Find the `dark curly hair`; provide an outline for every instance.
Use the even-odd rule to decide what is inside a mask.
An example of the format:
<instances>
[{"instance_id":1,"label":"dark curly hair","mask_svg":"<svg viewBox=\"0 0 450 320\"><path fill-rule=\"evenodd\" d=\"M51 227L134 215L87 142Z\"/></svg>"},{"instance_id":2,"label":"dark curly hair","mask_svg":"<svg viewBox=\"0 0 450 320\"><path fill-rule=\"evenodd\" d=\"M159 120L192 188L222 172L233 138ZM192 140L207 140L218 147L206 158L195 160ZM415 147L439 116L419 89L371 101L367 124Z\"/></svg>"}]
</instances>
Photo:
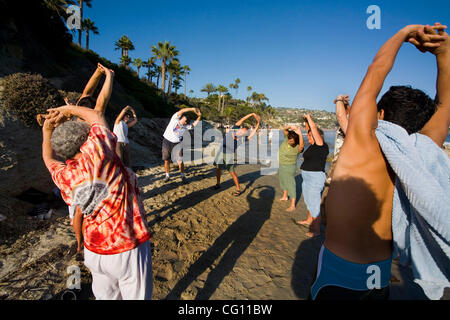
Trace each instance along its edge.
<instances>
[{"instance_id":1,"label":"dark curly hair","mask_svg":"<svg viewBox=\"0 0 450 320\"><path fill-rule=\"evenodd\" d=\"M378 103L378 111L384 110L384 120L394 123L402 127L410 134L420 131L431 118L436 111L436 102L431 99L427 94L420 90L411 88L410 86L393 86L386 92Z\"/></svg>"},{"instance_id":2,"label":"dark curly hair","mask_svg":"<svg viewBox=\"0 0 450 320\"><path fill-rule=\"evenodd\" d=\"M292 139L294 139L296 146L299 145L299 135L293 131L289 131L288 134L288 141Z\"/></svg>"},{"instance_id":3,"label":"dark curly hair","mask_svg":"<svg viewBox=\"0 0 450 320\"><path fill-rule=\"evenodd\" d=\"M77 104L77 106L81 106L93 109L96 105L96 102L92 96L85 96L87 97L83 97Z\"/></svg>"}]
</instances>

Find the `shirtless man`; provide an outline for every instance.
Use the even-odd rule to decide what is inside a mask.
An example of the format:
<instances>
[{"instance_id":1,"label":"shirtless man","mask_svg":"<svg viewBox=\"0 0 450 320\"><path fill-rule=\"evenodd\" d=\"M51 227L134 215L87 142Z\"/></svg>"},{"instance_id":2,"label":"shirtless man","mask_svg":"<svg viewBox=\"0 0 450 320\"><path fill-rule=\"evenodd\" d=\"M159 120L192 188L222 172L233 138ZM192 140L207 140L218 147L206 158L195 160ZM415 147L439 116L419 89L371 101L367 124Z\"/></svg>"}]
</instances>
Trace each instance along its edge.
<instances>
[{"instance_id":1,"label":"shirtless man","mask_svg":"<svg viewBox=\"0 0 450 320\"><path fill-rule=\"evenodd\" d=\"M422 107L423 101L431 101L424 93L418 94L416 90L404 100L400 109L429 108L431 112L429 116L417 120L417 114L413 113L402 123L395 123L405 128L412 122L416 124L416 128L409 128L408 133L420 132L441 146L445 140L450 122L450 91L448 87L450 83L450 43L445 32L446 27L436 23L433 27L417 25L410 25L401 30L381 48L370 67L352 104L345 142L341 150L326 201L327 229L325 242L320 252L316 279L311 288L311 298L316 300L325 299L387 299L389 294L389 285L392 257L392 212L395 176L383 154L375 134L379 119L391 121L392 114L386 117L384 110L377 111L377 99L386 78L393 66L397 55L404 42L411 42L424 52L429 51L436 55L439 73L438 78L438 104L436 113L434 103L428 103ZM374 271L380 275L378 285L370 286L370 276ZM394 107L393 112L405 112ZM404 87L406 91L414 89Z\"/></svg>"}]
</instances>

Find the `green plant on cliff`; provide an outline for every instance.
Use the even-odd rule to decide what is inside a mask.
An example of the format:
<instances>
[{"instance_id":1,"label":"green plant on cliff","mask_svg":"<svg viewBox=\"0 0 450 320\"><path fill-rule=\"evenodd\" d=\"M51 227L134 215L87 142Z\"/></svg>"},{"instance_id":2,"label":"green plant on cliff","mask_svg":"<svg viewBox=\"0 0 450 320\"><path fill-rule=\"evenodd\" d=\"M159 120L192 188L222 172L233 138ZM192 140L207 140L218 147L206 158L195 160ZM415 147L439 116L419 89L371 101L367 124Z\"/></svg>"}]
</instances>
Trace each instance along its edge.
<instances>
[{"instance_id":1,"label":"green plant on cliff","mask_svg":"<svg viewBox=\"0 0 450 320\"><path fill-rule=\"evenodd\" d=\"M65 104L63 98L56 88L46 79L39 74L17 73L5 77L3 83L3 91L1 104L8 114L15 114L28 128L37 124L35 118L38 113L46 113L46 109L58 107Z\"/></svg>"}]
</instances>

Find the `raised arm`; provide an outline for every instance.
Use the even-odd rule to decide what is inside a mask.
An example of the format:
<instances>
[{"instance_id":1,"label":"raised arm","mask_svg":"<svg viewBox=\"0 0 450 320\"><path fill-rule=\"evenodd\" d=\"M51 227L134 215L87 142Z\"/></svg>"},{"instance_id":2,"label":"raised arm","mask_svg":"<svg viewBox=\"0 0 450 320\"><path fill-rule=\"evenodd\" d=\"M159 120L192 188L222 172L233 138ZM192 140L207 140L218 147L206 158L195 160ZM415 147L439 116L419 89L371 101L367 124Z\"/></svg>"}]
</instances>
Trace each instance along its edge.
<instances>
[{"instance_id":1,"label":"raised arm","mask_svg":"<svg viewBox=\"0 0 450 320\"><path fill-rule=\"evenodd\" d=\"M130 122L126 125L130 128L134 126L138 121L138 119L134 109L131 107L130 106L130 110L132 113L133 117L133 121Z\"/></svg>"},{"instance_id":2,"label":"raised arm","mask_svg":"<svg viewBox=\"0 0 450 320\"><path fill-rule=\"evenodd\" d=\"M294 125L293 130L299 137L299 142L298 149L299 153L302 153L304 150L304 141L302 132L300 126L295 126Z\"/></svg>"},{"instance_id":3,"label":"raised arm","mask_svg":"<svg viewBox=\"0 0 450 320\"><path fill-rule=\"evenodd\" d=\"M181 109L181 110L177 112L178 117L180 117L181 118L183 114L188 112L192 112L197 113L195 112L199 109L195 108L185 108Z\"/></svg>"},{"instance_id":4,"label":"raised arm","mask_svg":"<svg viewBox=\"0 0 450 320\"><path fill-rule=\"evenodd\" d=\"M310 129L314 139L316 145L321 146L325 145L324 144L324 141L321 135L320 134L317 126L313 120L310 114L307 114L304 118Z\"/></svg>"},{"instance_id":5,"label":"raised arm","mask_svg":"<svg viewBox=\"0 0 450 320\"><path fill-rule=\"evenodd\" d=\"M105 75L105 80L103 86L99 95L96 102L95 110L100 112L104 115L106 107L110 99L112 93L114 76L114 72L111 70L99 64L101 67Z\"/></svg>"},{"instance_id":6,"label":"raised arm","mask_svg":"<svg viewBox=\"0 0 450 320\"><path fill-rule=\"evenodd\" d=\"M336 105L336 116L340 127L342 131L346 134L348 125L348 120L346 107L348 104L349 96L347 95L339 95L334 102Z\"/></svg>"},{"instance_id":7,"label":"raised arm","mask_svg":"<svg viewBox=\"0 0 450 320\"><path fill-rule=\"evenodd\" d=\"M133 114L133 118L134 120L128 123L127 126L130 127L134 126L137 122L137 118L136 114L134 110L131 106L125 106L127 107L123 108L119 115L117 116L115 121L115 125L117 125L121 122L128 111L129 111Z\"/></svg>"},{"instance_id":8,"label":"raised arm","mask_svg":"<svg viewBox=\"0 0 450 320\"><path fill-rule=\"evenodd\" d=\"M53 123L58 124L65 121L70 118L74 116L79 118L83 120L91 126L94 124L99 124L108 128L106 121L102 113L96 110L91 109L86 107L80 107L68 105L62 107L46 110L50 113L46 117L47 120L51 119Z\"/></svg>"},{"instance_id":9,"label":"raised arm","mask_svg":"<svg viewBox=\"0 0 450 320\"><path fill-rule=\"evenodd\" d=\"M93 96L94 92L97 87L101 77L102 77L104 73L102 69L104 67L99 63L98 62L97 68L93 74L85 87L81 96L78 100L76 104L78 104L81 99L88 96Z\"/></svg>"},{"instance_id":10,"label":"raised arm","mask_svg":"<svg viewBox=\"0 0 450 320\"><path fill-rule=\"evenodd\" d=\"M42 150L42 157L45 164L47 168L50 168L51 164L55 162L61 162L57 160L56 161L53 150L51 146L51 139L54 129L57 125L57 121L56 114L52 117L48 117L44 121L42 128L43 137Z\"/></svg>"},{"instance_id":11,"label":"raised arm","mask_svg":"<svg viewBox=\"0 0 450 320\"><path fill-rule=\"evenodd\" d=\"M250 118L253 117L258 120L258 115L256 113L253 113L249 114L245 116L235 123L236 126L242 126L243 123Z\"/></svg>"},{"instance_id":12,"label":"raised arm","mask_svg":"<svg viewBox=\"0 0 450 320\"><path fill-rule=\"evenodd\" d=\"M252 139L252 138L257 132L259 128L260 124L260 116L254 113L250 115L252 116L256 119L257 123L254 129L253 129L248 137L248 140ZM244 116L243 120L245 118Z\"/></svg>"},{"instance_id":13,"label":"raised arm","mask_svg":"<svg viewBox=\"0 0 450 320\"><path fill-rule=\"evenodd\" d=\"M201 114L200 109L196 108L195 107L194 113L198 114L197 115L197 118L193 124L193 127L197 126L201 119Z\"/></svg>"},{"instance_id":14,"label":"raised arm","mask_svg":"<svg viewBox=\"0 0 450 320\"><path fill-rule=\"evenodd\" d=\"M347 138L366 143L367 139L376 139L375 130L378 124L377 109L377 98L383 86L385 80L392 68L398 53L403 43L411 38L420 37L424 33L425 26L419 25L411 25L402 29L384 44L377 54L374 60L368 69L367 73L355 97L350 114L347 131ZM440 35L430 36L429 41L426 45L433 47L439 46L439 41L444 40Z\"/></svg>"},{"instance_id":15,"label":"raised arm","mask_svg":"<svg viewBox=\"0 0 450 320\"><path fill-rule=\"evenodd\" d=\"M436 112L422 130L421 133L430 137L437 145L441 147L445 141L448 133L448 129L450 125L450 39L444 30L440 30L439 34L443 36L447 36L447 38L440 47L434 50L429 51L436 55L438 72L437 81L437 110ZM441 24L436 24L437 26Z\"/></svg>"}]
</instances>

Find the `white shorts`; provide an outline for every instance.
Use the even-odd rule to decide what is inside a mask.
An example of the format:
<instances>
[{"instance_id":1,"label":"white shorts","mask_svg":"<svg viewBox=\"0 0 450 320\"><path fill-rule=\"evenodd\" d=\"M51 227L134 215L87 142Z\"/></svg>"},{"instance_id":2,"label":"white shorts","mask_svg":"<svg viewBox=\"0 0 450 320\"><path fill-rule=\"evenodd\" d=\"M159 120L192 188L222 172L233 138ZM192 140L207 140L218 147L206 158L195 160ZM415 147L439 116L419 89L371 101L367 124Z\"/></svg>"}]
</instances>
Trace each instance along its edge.
<instances>
[{"instance_id":1,"label":"white shorts","mask_svg":"<svg viewBox=\"0 0 450 320\"><path fill-rule=\"evenodd\" d=\"M84 263L90 271L92 275L92 290L97 300L150 300L152 296L153 285L152 264L152 260L150 242L146 241L134 249L122 253L111 255L105 255L97 254L84 247Z\"/></svg>"}]
</instances>

